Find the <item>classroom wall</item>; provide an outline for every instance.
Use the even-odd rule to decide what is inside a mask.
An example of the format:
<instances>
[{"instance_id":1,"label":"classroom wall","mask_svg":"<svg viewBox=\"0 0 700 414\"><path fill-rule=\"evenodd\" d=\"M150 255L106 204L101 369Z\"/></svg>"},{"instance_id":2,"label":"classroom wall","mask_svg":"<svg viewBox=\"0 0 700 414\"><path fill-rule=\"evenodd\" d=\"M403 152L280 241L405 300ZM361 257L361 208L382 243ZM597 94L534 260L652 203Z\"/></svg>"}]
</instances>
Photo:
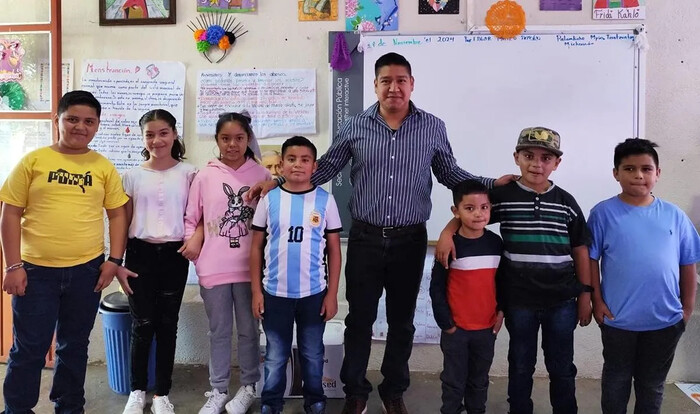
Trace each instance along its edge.
<instances>
[{"instance_id":1,"label":"classroom wall","mask_svg":"<svg viewBox=\"0 0 700 414\"><path fill-rule=\"evenodd\" d=\"M196 137L194 131L194 108L197 71L202 69L299 68L315 68L317 72L318 134L309 135L322 152L329 146L327 31L344 29L344 0L339 1L339 22L297 22L296 1L260 0L258 13L237 16L249 31L232 50L231 55L218 65L210 64L196 51L187 22L195 17L195 0L179 0L177 6L177 25L153 26L99 27L97 2L63 0L63 52L65 58L74 58L76 66L76 86L80 86L79 71L83 60L99 58L174 60L183 62L187 68L185 127L183 133L188 149L189 161L200 166L214 155L212 137ZM700 174L698 136L700 132L700 96L697 92L700 88L700 43L694 29L700 17L700 9L694 0L648 0L646 24L651 48L648 54L646 80L646 137L659 142L662 173L656 194L677 204L689 214L696 225L700 223L700 191L694 183ZM495 0L460 0L460 15L418 16L415 0L401 0L400 27L402 33L463 32L470 25L482 25L487 10ZM182 363L207 363L202 327L206 320L195 290L183 308L177 360ZM700 315L696 315L681 342L669 379L700 381ZM584 0L582 12L540 12L538 0L519 0L526 11L529 25L581 25L606 24L590 20L592 0ZM602 364L598 327L591 326L577 331L576 359L581 377L599 378ZM411 362L411 370L438 371L441 366L441 355L438 346L416 344ZM499 335L492 375L506 375L507 332ZM93 334L90 358L94 361L104 359L99 321ZM375 344L369 369L378 369L383 351L381 344ZM545 375L541 363L536 374ZM612 154L600 154L610 159L612 169ZM346 304L341 303L341 315L345 312ZM561 168L567 168L565 156ZM418 85L427 80L415 79ZM269 143L282 143L280 138ZM342 285L339 298L344 298ZM575 195L577 189L568 189Z\"/></svg>"}]
</instances>

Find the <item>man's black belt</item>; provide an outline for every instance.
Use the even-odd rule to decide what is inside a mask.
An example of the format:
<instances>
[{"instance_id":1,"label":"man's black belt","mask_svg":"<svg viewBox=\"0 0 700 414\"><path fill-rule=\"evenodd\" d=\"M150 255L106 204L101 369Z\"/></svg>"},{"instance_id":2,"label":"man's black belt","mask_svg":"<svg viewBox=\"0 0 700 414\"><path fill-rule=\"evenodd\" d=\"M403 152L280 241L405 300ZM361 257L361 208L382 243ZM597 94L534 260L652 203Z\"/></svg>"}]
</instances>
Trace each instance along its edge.
<instances>
[{"instance_id":1,"label":"man's black belt","mask_svg":"<svg viewBox=\"0 0 700 414\"><path fill-rule=\"evenodd\" d=\"M357 220L353 220L352 227L359 229L370 234L378 235L384 238L392 238L405 236L426 231L426 227L425 223L421 223L412 225L397 227L387 227L375 226L368 223Z\"/></svg>"}]
</instances>

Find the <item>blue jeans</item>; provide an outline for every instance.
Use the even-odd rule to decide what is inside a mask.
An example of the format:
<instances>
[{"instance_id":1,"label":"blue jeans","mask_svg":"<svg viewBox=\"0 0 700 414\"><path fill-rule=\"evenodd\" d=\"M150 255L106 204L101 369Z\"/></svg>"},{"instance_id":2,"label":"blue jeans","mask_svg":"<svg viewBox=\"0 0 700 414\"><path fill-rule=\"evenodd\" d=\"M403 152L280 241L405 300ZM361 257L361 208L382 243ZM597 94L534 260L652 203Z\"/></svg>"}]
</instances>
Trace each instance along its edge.
<instances>
[{"instance_id":1,"label":"blue jeans","mask_svg":"<svg viewBox=\"0 0 700 414\"><path fill-rule=\"evenodd\" d=\"M101 293L93 292L99 276L99 268L105 259L102 255L88 262L71 267L57 268L40 266L25 262L28 283L25 296L12 296L14 342L10 351L3 391L6 414L24 414L31 413L39 398L41 372L55 332L56 336L55 365L50 398L54 403L56 414L82 414L84 403L84 385L88 353L89 336L94 324Z\"/></svg>"},{"instance_id":2,"label":"blue jeans","mask_svg":"<svg viewBox=\"0 0 700 414\"><path fill-rule=\"evenodd\" d=\"M575 394L575 379L577 370L573 362L574 348L573 334L578 319L576 299L572 299L551 307L540 309L518 308L507 308L505 315L505 323L510 336L509 350L508 354L509 368L508 398L511 414L533 414L533 403L531 397L535 367L537 359L537 344L539 327L542 327L542 348L544 353L545 363L550 379L550 400L554 414L576 414L578 410Z\"/></svg>"},{"instance_id":3,"label":"blue jeans","mask_svg":"<svg viewBox=\"0 0 700 414\"><path fill-rule=\"evenodd\" d=\"M674 325L663 329L650 331L629 331L605 325L601 326L604 362L602 378L602 393L601 406L603 414L626 414L633 377L636 400L634 414L660 414L666 377L673 361L677 344L686 326L682 320Z\"/></svg>"},{"instance_id":4,"label":"blue jeans","mask_svg":"<svg viewBox=\"0 0 700 414\"><path fill-rule=\"evenodd\" d=\"M299 299L293 299L274 296L264 291L264 312L263 326L266 337L266 355L264 363L264 385L261 394L261 405L266 405L272 408L273 412L281 412L284 404L284 394L286 386L286 367L292 351L293 327L295 321L297 326L297 340L302 372L304 404L306 408L318 402L326 400L322 384L324 357L323 335L325 328L325 323L320 313L321 308L326 291L315 295Z\"/></svg>"}]
</instances>

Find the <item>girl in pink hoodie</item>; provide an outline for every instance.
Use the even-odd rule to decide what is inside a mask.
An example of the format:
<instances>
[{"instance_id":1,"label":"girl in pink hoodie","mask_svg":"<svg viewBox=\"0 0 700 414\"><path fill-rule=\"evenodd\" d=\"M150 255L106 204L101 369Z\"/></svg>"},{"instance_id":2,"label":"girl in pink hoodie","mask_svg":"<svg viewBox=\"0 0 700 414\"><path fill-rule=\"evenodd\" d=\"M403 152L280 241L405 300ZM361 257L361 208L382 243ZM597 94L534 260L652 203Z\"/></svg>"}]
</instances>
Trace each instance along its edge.
<instances>
[{"instance_id":1,"label":"girl in pink hoodie","mask_svg":"<svg viewBox=\"0 0 700 414\"><path fill-rule=\"evenodd\" d=\"M207 401L198 414L220 414L225 408L228 413L245 414L255 399L254 384L260 379L259 366L259 332L257 320L253 317L252 310L249 264L251 237L249 230L256 202L246 203L242 195L252 185L262 180L271 180L271 174L255 161L255 156L260 156L258 146L250 125L250 119L247 114L227 113L221 115L216 125L215 139L220 153L219 158L212 160L196 175L190 189L185 219L186 239L195 232L197 224L202 220L204 228L204 242L195 266L199 278L200 290L209 322L210 338L210 362L209 366L211 390L205 394ZM230 362L233 320L232 309L236 319L241 387L230 402L227 394L230 377Z\"/></svg>"}]
</instances>

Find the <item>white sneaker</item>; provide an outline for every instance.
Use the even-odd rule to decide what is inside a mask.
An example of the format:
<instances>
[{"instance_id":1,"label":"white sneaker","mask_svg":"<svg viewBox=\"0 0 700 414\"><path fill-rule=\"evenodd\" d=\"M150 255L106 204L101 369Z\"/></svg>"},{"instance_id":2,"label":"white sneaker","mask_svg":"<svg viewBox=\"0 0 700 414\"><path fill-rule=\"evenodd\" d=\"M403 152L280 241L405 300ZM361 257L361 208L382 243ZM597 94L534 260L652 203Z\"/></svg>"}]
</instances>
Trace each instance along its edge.
<instances>
[{"instance_id":1,"label":"white sneaker","mask_svg":"<svg viewBox=\"0 0 700 414\"><path fill-rule=\"evenodd\" d=\"M142 414L145 407L145 391L135 390L130 393L129 397L122 414Z\"/></svg>"},{"instance_id":2,"label":"white sneaker","mask_svg":"<svg viewBox=\"0 0 700 414\"><path fill-rule=\"evenodd\" d=\"M232 400L227 403L225 407L227 414L246 414L248 410L252 405L256 397L254 389L252 385L248 385L244 386L241 386Z\"/></svg>"},{"instance_id":3,"label":"white sneaker","mask_svg":"<svg viewBox=\"0 0 700 414\"><path fill-rule=\"evenodd\" d=\"M151 407L151 412L154 414L175 414L174 407L170 402L167 396L154 396Z\"/></svg>"},{"instance_id":4,"label":"white sneaker","mask_svg":"<svg viewBox=\"0 0 700 414\"><path fill-rule=\"evenodd\" d=\"M208 399L204 406L199 410L199 414L219 414L223 412L226 404L228 400L228 394L224 393L220 393L217 389L212 389L214 390L209 391L204 394Z\"/></svg>"}]
</instances>

